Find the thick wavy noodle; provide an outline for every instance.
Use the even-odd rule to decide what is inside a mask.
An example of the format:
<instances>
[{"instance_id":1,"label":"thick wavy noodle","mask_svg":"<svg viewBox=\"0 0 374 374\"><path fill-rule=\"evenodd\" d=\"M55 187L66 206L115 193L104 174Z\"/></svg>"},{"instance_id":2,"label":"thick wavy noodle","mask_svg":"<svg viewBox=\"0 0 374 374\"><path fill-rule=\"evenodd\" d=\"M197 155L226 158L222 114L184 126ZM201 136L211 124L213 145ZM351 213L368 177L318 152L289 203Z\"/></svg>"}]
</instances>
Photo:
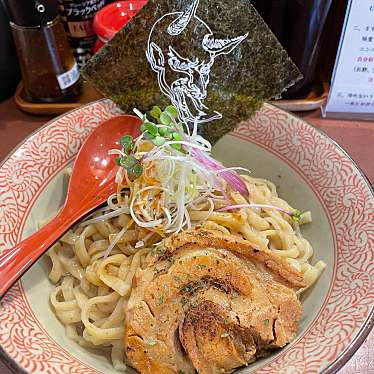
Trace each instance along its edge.
<instances>
[{"instance_id":1,"label":"thick wavy noodle","mask_svg":"<svg viewBox=\"0 0 374 374\"><path fill-rule=\"evenodd\" d=\"M50 302L57 317L65 325L67 335L78 344L88 347L99 347L110 351L114 367L123 372L126 368L126 359L123 345L124 323L127 303L132 289L132 280L137 269L146 267L153 248L163 237L156 228L146 228L138 226L124 208L119 207L111 198L108 207L96 212L94 216L70 230L47 252L52 264L49 278L56 286L50 296ZM289 263L302 273L308 288L314 283L326 265L321 260L314 265L310 263L313 253L312 245L301 235L299 225L288 215L271 208L243 208L228 212L218 211L224 204L222 196L212 197L208 200L203 200L190 206L189 215L193 227L198 225L241 237L262 249L269 249L280 256L285 257ZM270 205L287 210L292 209L287 202L278 197L274 184L266 180L243 176L249 192L249 198L245 198L237 192L227 190L227 196L233 204L257 204ZM311 221L310 213L306 213L301 216L300 225Z\"/></svg>"},{"instance_id":2,"label":"thick wavy noodle","mask_svg":"<svg viewBox=\"0 0 374 374\"><path fill-rule=\"evenodd\" d=\"M199 221L203 227L214 229L241 237L256 246L264 250L268 249L280 256L285 257L290 264L303 274L306 285L302 292L311 286L318 278L326 265L323 261L318 261L314 266L310 262L314 252L310 243L302 236L299 226L311 222L311 213L307 212L302 215L299 223L293 221L290 216L272 208L242 208L235 211L235 213L213 211L212 213L203 209L208 208L207 203L201 210L195 211L190 214L192 220ZM249 193L249 197L245 198L237 192L229 192L229 196L233 202L239 205L243 204L266 205L281 208L286 211L294 210L287 202L278 196L275 185L270 181L244 175L241 177L245 180ZM220 204L219 200L216 204Z\"/></svg>"},{"instance_id":3,"label":"thick wavy noodle","mask_svg":"<svg viewBox=\"0 0 374 374\"><path fill-rule=\"evenodd\" d=\"M146 258L152 246L152 242L147 243L151 246L137 249L133 246L145 238L148 232L141 228L137 227L133 224L129 226L130 218L124 214L115 218L89 225L85 227L77 226L64 235L47 253L53 265L48 278L56 285L50 296L50 302L58 319L65 325L67 336L82 346L110 348L113 364L117 370L125 370L123 343L125 309L131 290L132 279L137 269L145 267L146 263ZM122 231L123 235L108 257L104 258L104 254L115 237Z\"/></svg>"}]
</instances>

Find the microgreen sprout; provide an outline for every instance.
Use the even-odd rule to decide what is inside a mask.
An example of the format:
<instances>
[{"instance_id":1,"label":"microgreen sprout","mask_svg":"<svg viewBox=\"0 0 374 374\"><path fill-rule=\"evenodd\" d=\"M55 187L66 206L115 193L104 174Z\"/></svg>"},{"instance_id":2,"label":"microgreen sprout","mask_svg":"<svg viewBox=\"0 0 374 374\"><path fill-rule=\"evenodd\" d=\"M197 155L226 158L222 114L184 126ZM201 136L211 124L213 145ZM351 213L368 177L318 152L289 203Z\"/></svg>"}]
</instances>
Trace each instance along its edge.
<instances>
[{"instance_id":1,"label":"microgreen sprout","mask_svg":"<svg viewBox=\"0 0 374 374\"><path fill-rule=\"evenodd\" d=\"M160 116L162 112L162 111L158 106L154 106L150 112L150 115L154 118L158 120L159 120Z\"/></svg>"},{"instance_id":2,"label":"microgreen sprout","mask_svg":"<svg viewBox=\"0 0 374 374\"><path fill-rule=\"evenodd\" d=\"M168 141L182 141L183 137L178 130L179 128L183 127L181 123L178 122L178 110L172 105L168 105L163 112L160 107L154 106L150 112L151 120L147 119L147 115L143 115L140 111L136 110L135 113L142 119L142 123L140 129L145 139L149 140L157 147L163 146ZM170 146L179 151L182 151L182 144L170 144Z\"/></svg>"},{"instance_id":3,"label":"microgreen sprout","mask_svg":"<svg viewBox=\"0 0 374 374\"><path fill-rule=\"evenodd\" d=\"M143 168L141 164L141 161L136 158L133 154L134 141L132 135L125 135L119 141L122 147L123 155L115 159L116 163L127 171L128 178L131 180L135 180L141 176L143 172Z\"/></svg>"},{"instance_id":4,"label":"microgreen sprout","mask_svg":"<svg viewBox=\"0 0 374 374\"><path fill-rule=\"evenodd\" d=\"M292 214L291 217L292 218L294 222L299 222L301 218L302 212L300 210L296 209L294 209Z\"/></svg>"}]
</instances>

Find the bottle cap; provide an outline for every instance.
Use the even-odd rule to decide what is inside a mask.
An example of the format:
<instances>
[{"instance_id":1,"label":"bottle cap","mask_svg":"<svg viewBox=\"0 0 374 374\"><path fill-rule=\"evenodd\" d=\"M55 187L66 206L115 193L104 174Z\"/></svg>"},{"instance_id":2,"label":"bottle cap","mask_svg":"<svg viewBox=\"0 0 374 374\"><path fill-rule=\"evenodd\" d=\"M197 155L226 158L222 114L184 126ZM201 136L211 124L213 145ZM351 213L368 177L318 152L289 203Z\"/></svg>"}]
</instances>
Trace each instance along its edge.
<instances>
[{"instance_id":1,"label":"bottle cap","mask_svg":"<svg viewBox=\"0 0 374 374\"><path fill-rule=\"evenodd\" d=\"M6 0L6 4L9 12L10 17L12 22L19 26L28 27L33 27L45 24L53 20L57 17L58 13L58 9L57 0Z\"/></svg>"},{"instance_id":2,"label":"bottle cap","mask_svg":"<svg viewBox=\"0 0 374 374\"><path fill-rule=\"evenodd\" d=\"M111 40L114 36L126 23L130 21L133 16L147 3L147 0L135 0L131 1L117 1L106 6L96 13L93 24L93 28L95 32L102 40L107 41Z\"/></svg>"}]
</instances>

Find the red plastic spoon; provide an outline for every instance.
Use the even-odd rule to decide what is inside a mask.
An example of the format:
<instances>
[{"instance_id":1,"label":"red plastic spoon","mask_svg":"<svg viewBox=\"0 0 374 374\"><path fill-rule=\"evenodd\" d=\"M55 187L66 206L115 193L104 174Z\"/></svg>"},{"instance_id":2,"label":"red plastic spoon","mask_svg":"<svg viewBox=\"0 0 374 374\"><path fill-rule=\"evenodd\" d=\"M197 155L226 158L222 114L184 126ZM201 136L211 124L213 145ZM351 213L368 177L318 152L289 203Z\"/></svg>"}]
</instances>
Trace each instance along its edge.
<instances>
[{"instance_id":1,"label":"red plastic spoon","mask_svg":"<svg viewBox=\"0 0 374 374\"><path fill-rule=\"evenodd\" d=\"M0 254L0 299L5 294L18 278L28 270L49 247L78 220L105 201L115 190L114 180L116 172L116 167L112 156L107 155L109 150L115 148L120 148L119 139L124 135L129 134L135 136L139 135L140 119L134 116L124 115L107 120L94 129L82 146L76 158L69 184L65 204L56 217L41 229L11 249L3 250Z\"/></svg>"}]
</instances>

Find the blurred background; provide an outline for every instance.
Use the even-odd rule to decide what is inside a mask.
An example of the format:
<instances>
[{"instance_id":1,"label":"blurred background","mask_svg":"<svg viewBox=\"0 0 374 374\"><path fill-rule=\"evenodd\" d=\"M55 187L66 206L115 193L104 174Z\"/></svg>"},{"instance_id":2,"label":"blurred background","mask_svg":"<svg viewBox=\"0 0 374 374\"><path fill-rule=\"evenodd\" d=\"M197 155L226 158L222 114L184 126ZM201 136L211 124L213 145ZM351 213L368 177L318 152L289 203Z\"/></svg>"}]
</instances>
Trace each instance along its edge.
<instances>
[{"instance_id":1,"label":"blurred background","mask_svg":"<svg viewBox=\"0 0 374 374\"><path fill-rule=\"evenodd\" d=\"M14 95L17 106L24 111L35 114L58 114L97 98L98 94L79 79L79 70L92 55L114 36L117 31L131 19L147 1L71 0L0 0L0 77L2 84L0 88L0 102ZM304 79L284 95L278 104L290 110L300 111L318 109L326 99L342 29L347 2L338 0L252 0L253 4L267 23L304 75ZM62 78L56 82L56 75Z\"/></svg>"}]
</instances>

